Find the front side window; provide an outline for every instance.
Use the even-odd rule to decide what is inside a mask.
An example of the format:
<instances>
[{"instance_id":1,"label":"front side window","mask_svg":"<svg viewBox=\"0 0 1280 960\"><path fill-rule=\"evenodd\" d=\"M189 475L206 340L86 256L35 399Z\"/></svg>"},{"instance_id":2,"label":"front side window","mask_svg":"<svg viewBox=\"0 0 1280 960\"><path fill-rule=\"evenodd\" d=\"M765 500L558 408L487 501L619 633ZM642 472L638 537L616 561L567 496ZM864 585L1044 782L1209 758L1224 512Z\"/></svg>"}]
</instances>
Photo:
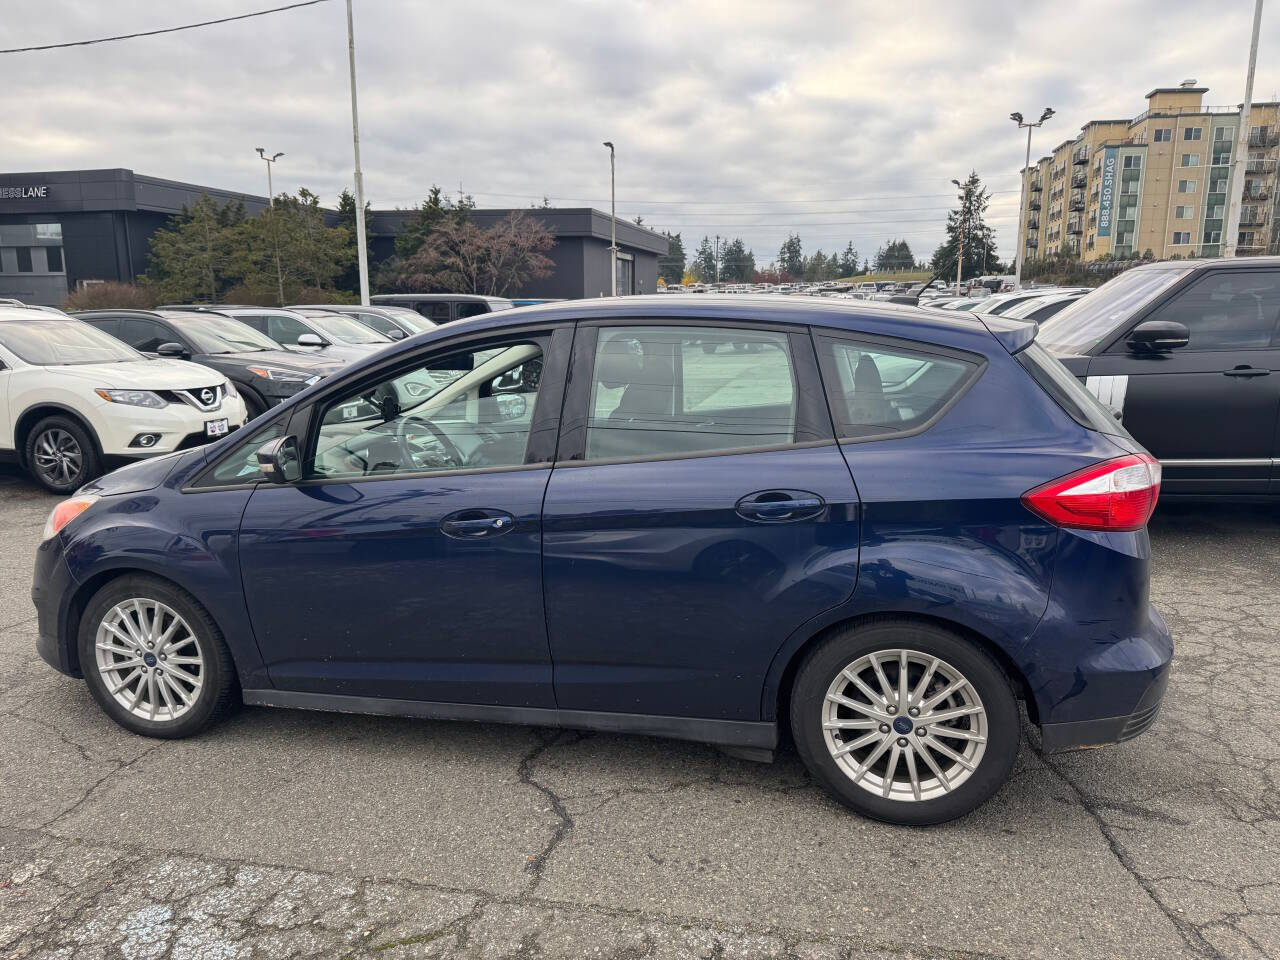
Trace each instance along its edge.
<instances>
[{"instance_id":1,"label":"front side window","mask_svg":"<svg viewBox=\"0 0 1280 960\"><path fill-rule=\"evenodd\" d=\"M1190 273L1190 268L1137 269L1124 272L1086 296L1074 301L1041 327L1037 340L1057 355L1084 354L1112 333L1138 310ZM1132 234L1122 234L1123 243L1132 243Z\"/></svg>"},{"instance_id":2,"label":"front side window","mask_svg":"<svg viewBox=\"0 0 1280 960\"><path fill-rule=\"evenodd\" d=\"M1154 313L1149 319L1183 323L1190 332L1188 351L1264 348L1274 344L1280 319L1280 270L1233 271L1210 274Z\"/></svg>"},{"instance_id":3,"label":"front side window","mask_svg":"<svg viewBox=\"0 0 1280 960\"><path fill-rule=\"evenodd\" d=\"M586 446L587 459L643 459L775 446L795 442L797 406L796 381L786 334L744 329L680 326L604 328L599 331L591 390Z\"/></svg>"},{"instance_id":4,"label":"front side window","mask_svg":"<svg viewBox=\"0 0 1280 960\"><path fill-rule=\"evenodd\" d=\"M544 354L538 342L520 342L437 354L421 364L378 383L363 386L328 404L322 414L314 449L304 473L311 479L349 478L523 465L541 381Z\"/></svg>"},{"instance_id":5,"label":"front side window","mask_svg":"<svg viewBox=\"0 0 1280 960\"><path fill-rule=\"evenodd\" d=\"M161 344L174 340L161 325L150 319L125 317L120 322L120 338L138 350L144 352L156 352Z\"/></svg>"},{"instance_id":6,"label":"front side window","mask_svg":"<svg viewBox=\"0 0 1280 960\"><path fill-rule=\"evenodd\" d=\"M201 487L231 485L249 483L264 479L257 461L257 451L264 444L281 436L284 428L284 418L277 421L253 433L240 443L210 471L203 476L194 486Z\"/></svg>"},{"instance_id":7,"label":"front side window","mask_svg":"<svg viewBox=\"0 0 1280 960\"><path fill-rule=\"evenodd\" d=\"M300 336L312 332L306 325L295 317L281 314L269 314L244 318L255 321L250 325L278 343L296 345Z\"/></svg>"},{"instance_id":8,"label":"front side window","mask_svg":"<svg viewBox=\"0 0 1280 960\"><path fill-rule=\"evenodd\" d=\"M939 414L978 369L974 362L904 348L819 336L819 358L838 437L845 439L868 439L913 431L926 425Z\"/></svg>"}]
</instances>

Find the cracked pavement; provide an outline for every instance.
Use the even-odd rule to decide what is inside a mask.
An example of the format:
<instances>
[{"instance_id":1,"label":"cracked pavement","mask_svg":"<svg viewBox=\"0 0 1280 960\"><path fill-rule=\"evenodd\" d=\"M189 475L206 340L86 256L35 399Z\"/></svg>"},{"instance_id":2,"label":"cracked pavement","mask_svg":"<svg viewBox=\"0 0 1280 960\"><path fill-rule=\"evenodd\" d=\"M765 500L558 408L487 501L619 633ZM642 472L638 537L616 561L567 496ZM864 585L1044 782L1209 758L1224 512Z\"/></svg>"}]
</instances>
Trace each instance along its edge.
<instances>
[{"instance_id":1,"label":"cracked pavement","mask_svg":"<svg viewBox=\"0 0 1280 960\"><path fill-rule=\"evenodd\" d=\"M227 960L231 958L614 957L909 958L1280 957L1280 729L1257 710L1259 686L1280 674L1280 507L1163 505L1153 524L1155 597L1179 645L1164 711L1149 733L1117 748L1044 758L1029 727L1012 782L980 811L951 825L914 831L859 819L827 798L788 751L772 766L731 759L708 747L653 739L515 727L247 709L198 739L174 742L139 739L105 719L81 683L59 675L38 660L29 590L33 550L53 502L6 468L0 475L0 912L0 960Z\"/></svg>"}]
</instances>

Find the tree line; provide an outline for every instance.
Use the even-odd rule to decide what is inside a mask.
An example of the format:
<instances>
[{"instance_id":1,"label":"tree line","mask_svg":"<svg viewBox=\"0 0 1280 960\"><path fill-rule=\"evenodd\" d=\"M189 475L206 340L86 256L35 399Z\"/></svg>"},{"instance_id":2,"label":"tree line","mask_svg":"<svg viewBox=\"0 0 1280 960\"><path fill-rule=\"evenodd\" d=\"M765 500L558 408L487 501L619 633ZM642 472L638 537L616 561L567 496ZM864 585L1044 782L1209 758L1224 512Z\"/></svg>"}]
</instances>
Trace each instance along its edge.
<instances>
[{"instance_id":1,"label":"tree line","mask_svg":"<svg viewBox=\"0 0 1280 960\"><path fill-rule=\"evenodd\" d=\"M906 240L894 240L880 247L874 257L861 258L851 240L842 251L827 254L820 248L809 255L804 254L801 237L790 233L781 246L777 258L762 267L758 267L754 255L741 238L732 238L718 243L704 235L691 259L686 253L681 233L663 232L669 243L668 255L659 259L659 276L665 284L724 282L819 282L853 277L873 272L897 272L926 268L923 263L918 263Z\"/></svg>"},{"instance_id":2,"label":"tree line","mask_svg":"<svg viewBox=\"0 0 1280 960\"><path fill-rule=\"evenodd\" d=\"M269 208L249 217L242 202L219 205L206 194L152 236L147 271L140 278L140 294L157 302L235 302L265 304L357 300L358 282L355 199L348 190L338 199L336 225L328 226L317 195L303 187L296 195L280 193ZM556 241L546 226L517 210L489 228L480 228L469 218L476 205L469 195L453 201L434 185L423 203L415 207L403 233L395 239L395 253L380 264L370 281L373 292L464 292L499 296L517 294L528 280L549 276L553 263L546 255ZM366 243L372 242L370 209L366 203Z\"/></svg>"}]
</instances>

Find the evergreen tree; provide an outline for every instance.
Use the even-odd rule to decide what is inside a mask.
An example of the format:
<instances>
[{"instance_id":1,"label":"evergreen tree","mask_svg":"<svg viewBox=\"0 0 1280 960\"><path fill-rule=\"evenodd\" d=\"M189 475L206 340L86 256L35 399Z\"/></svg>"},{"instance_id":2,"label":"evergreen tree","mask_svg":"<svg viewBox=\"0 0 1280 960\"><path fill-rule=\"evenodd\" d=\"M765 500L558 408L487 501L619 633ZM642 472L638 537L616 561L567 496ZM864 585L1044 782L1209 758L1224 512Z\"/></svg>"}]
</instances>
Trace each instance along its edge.
<instances>
[{"instance_id":1,"label":"evergreen tree","mask_svg":"<svg viewBox=\"0 0 1280 960\"><path fill-rule=\"evenodd\" d=\"M839 258L838 265L838 271L841 277L850 277L859 273L859 259L858 254L851 241L850 241Z\"/></svg>"},{"instance_id":2,"label":"evergreen tree","mask_svg":"<svg viewBox=\"0 0 1280 960\"><path fill-rule=\"evenodd\" d=\"M720 279L733 282L750 282L754 280L756 270L753 252L747 249L741 238L734 238L721 250L721 264Z\"/></svg>"},{"instance_id":3,"label":"evergreen tree","mask_svg":"<svg viewBox=\"0 0 1280 960\"><path fill-rule=\"evenodd\" d=\"M784 273L789 274L796 279L804 276L805 264L800 237L794 234L790 234L781 246L777 260L778 269Z\"/></svg>"},{"instance_id":4,"label":"evergreen tree","mask_svg":"<svg viewBox=\"0 0 1280 960\"><path fill-rule=\"evenodd\" d=\"M715 248L710 238L704 235L694 256L691 266L692 271L700 283L710 283L716 281L717 271L717 261Z\"/></svg>"},{"instance_id":5,"label":"evergreen tree","mask_svg":"<svg viewBox=\"0 0 1280 960\"><path fill-rule=\"evenodd\" d=\"M659 258L658 268L660 277L669 285L677 285L682 283L687 258L683 245L681 234L677 233L665 233L669 243L668 252L664 257Z\"/></svg>"},{"instance_id":6,"label":"evergreen tree","mask_svg":"<svg viewBox=\"0 0 1280 960\"><path fill-rule=\"evenodd\" d=\"M987 192L976 172L972 172L962 191L959 207L947 213L946 239L934 252L930 266L949 277L955 276L962 229L963 233L963 263L961 267L961 279L1004 272L1004 266L998 258L995 234L983 219L990 201Z\"/></svg>"},{"instance_id":7,"label":"evergreen tree","mask_svg":"<svg viewBox=\"0 0 1280 960\"><path fill-rule=\"evenodd\" d=\"M349 231L351 251L353 258L358 258L356 211L355 197L350 190L344 189L338 198L337 211L340 225ZM335 282L338 288L353 293L359 294L359 274L358 259L353 259L352 263ZM365 207L365 217L366 249L370 258L372 257L372 214L370 204L366 200Z\"/></svg>"},{"instance_id":8,"label":"evergreen tree","mask_svg":"<svg viewBox=\"0 0 1280 960\"><path fill-rule=\"evenodd\" d=\"M899 271L915 269L915 258L908 243L904 240L891 241L879 249L875 261L875 270L880 271Z\"/></svg>"},{"instance_id":9,"label":"evergreen tree","mask_svg":"<svg viewBox=\"0 0 1280 960\"><path fill-rule=\"evenodd\" d=\"M184 208L172 224L156 231L151 240L147 272L141 279L144 284L153 287L159 302L219 301L229 283L228 273L232 266L237 245L235 233L244 224L244 207L218 206L208 195L202 195L190 209Z\"/></svg>"}]
</instances>

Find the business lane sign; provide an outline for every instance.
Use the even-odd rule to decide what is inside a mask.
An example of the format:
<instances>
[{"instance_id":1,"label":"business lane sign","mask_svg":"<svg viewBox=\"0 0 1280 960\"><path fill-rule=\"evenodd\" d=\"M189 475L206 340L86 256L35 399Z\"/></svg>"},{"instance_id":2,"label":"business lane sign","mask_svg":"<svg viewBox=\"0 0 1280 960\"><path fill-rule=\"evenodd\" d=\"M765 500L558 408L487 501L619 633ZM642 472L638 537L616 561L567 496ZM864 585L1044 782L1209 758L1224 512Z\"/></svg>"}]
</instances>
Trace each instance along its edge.
<instances>
[{"instance_id":1,"label":"business lane sign","mask_svg":"<svg viewBox=\"0 0 1280 960\"><path fill-rule=\"evenodd\" d=\"M21 186L0 186L0 199L48 199L48 185L23 185Z\"/></svg>"}]
</instances>

